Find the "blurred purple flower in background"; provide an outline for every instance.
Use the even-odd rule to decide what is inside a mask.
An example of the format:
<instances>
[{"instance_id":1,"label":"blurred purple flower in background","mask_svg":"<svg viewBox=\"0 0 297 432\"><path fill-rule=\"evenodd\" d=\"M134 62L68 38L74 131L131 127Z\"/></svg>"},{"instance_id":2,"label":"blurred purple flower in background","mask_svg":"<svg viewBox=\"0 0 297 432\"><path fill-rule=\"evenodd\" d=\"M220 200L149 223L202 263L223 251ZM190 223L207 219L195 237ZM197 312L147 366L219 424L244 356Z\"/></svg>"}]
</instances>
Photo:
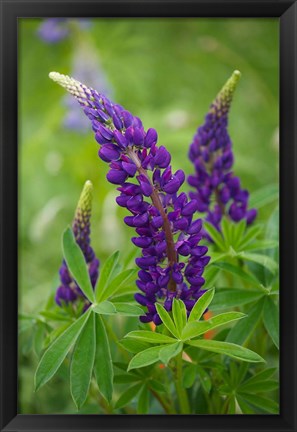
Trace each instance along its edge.
<instances>
[{"instance_id":1,"label":"blurred purple flower in background","mask_svg":"<svg viewBox=\"0 0 297 432\"><path fill-rule=\"evenodd\" d=\"M170 166L171 156L164 146L157 147L157 132L153 129L144 130L141 120L134 116L119 105L112 103L108 98L74 79L52 71L49 76L73 95L83 108L86 115L91 121L96 140L100 144L99 157L104 161L109 163L110 170L107 174L107 181L118 186L119 195L116 200L119 205L128 209L132 215L124 218L125 224L134 228L138 236L132 238L132 242L142 249L142 257L135 259L139 269L137 285L142 292L135 295L135 299L148 310L141 318L142 322L152 321L157 325L162 322L154 305L161 298L164 306L169 312L172 308L172 302L175 297L183 300L188 313L190 312L197 300L204 292L202 288L204 283L203 272L210 259L207 255L208 247L200 245L202 221L192 219L198 208L198 202L194 199L190 201L185 193L178 193L185 179L184 171L180 170L173 173ZM131 182L134 178L138 182Z\"/></svg>"},{"instance_id":2,"label":"blurred purple flower in background","mask_svg":"<svg viewBox=\"0 0 297 432\"><path fill-rule=\"evenodd\" d=\"M83 190L79 199L72 226L73 233L76 241L83 253L87 264L91 281L93 287L95 287L99 272L99 261L96 257L94 252L90 244L90 222L92 203L92 193L93 187L91 182L87 181L84 186ZM57 288L55 299L57 304L61 306L62 302L67 303L73 302L79 298L85 300L85 308L89 306L89 302L88 301L70 274L65 260L64 259L59 272L61 285Z\"/></svg>"},{"instance_id":3,"label":"blurred purple flower in background","mask_svg":"<svg viewBox=\"0 0 297 432\"><path fill-rule=\"evenodd\" d=\"M38 36L45 42L51 44L60 42L69 37L75 48L73 52L72 69L71 74L75 76L81 81L86 83L93 88L100 88L103 94L112 97L112 88L103 70L98 57L98 52L94 49L89 41L84 39L84 31L89 29L91 25L91 19L51 18L47 18L41 23L37 31ZM89 128L89 124L88 120L82 113L80 108L71 96L69 94L62 100L67 109L67 112L63 120L63 126L69 129L84 133L88 132Z\"/></svg>"},{"instance_id":4,"label":"blurred purple flower in background","mask_svg":"<svg viewBox=\"0 0 297 432\"><path fill-rule=\"evenodd\" d=\"M58 43L68 37L71 33L71 23L75 23L81 29L85 29L89 27L91 23L89 19L82 19L60 18L49 18L42 21L42 22L38 28L37 33L41 40L47 43Z\"/></svg>"},{"instance_id":5,"label":"blurred purple flower in background","mask_svg":"<svg viewBox=\"0 0 297 432\"><path fill-rule=\"evenodd\" d=\"M220 231L220 221L224 215L228 216L232 221L238 222L244 218L249 225L253 222L257 214L256 209L248 209L248 202L249 194L247 190L241 190L240 179L233 174L232 169L234 158L232 150L232 143L227 129L228 123L228 115L233 95L238 81L240 77L240 71L235 71L223 87L212 104L208 113L205 118L205 123L198 128L189 151L189 158L193 162L196 173L188 177L188 181L189 185L195 188L195 192L190 192L189 196L197 201L198 205L198 211L207 213L205 220L211 223Z\"/></svg>"}]
</instances>

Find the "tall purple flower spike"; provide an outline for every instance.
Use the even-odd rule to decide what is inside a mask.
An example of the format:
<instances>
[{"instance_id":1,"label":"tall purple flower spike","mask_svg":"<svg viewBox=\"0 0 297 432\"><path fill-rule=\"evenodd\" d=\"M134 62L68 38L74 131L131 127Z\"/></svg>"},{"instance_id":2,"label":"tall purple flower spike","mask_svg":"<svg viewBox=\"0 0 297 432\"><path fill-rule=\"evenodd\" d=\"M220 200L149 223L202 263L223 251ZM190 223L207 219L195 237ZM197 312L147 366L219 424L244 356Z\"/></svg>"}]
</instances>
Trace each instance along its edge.
<instances>
[{"instance_id":1,"label":"tall purple flower spike","mask_svg":"<svg viewBox=\"0 0 297 432\"><path fill-rule=\"evenodd\" d=\"M90 222L92 202L92 193L93 187L91 182L87 181L85 184L79 199L72 226L73 233L77 243L80 247L84 255L87 264L92 285L94 288L98 278L99 266L99 261L96 257L92 248L90 245ZM90 304L70 274L65 260L63 260L59 273L61 283L56 292L55 300L58 305L61 306L62 302L69 303L74 302L78 299L84 299L86 309Z\"/></svg>"},{"instance_id":2,"label":"tall purple flower spike","mask_svg":"<svg viewBox=\"0 0 297 432\"><path fill-rule=\"evenodd\" d=\"M157 132L153 129L144 130L141 120L134 116L119 105L113 103L103 95L70 77L52 71L49 77L68 90L78 101L91 121L95 137L100 146L99 157L104 161L109 163L110 170L107 174L107 181L118 186L120 194L116 200L119 205L128 209L132 215L124 217L124 221L129 227L134 227L137 234L131 241L142 250L142 256L136 259L136 263L140 270L138 274L137 286L143 292L135 294L135 298L139 303L147 308L146 314L140 317L142 322L153 322L158 325L162 322L156 310L155 302L162 302L167 310L171 312L173 297L182 299L189 313L198 299L204 292L202 288L204 281L202 274L210 259L207 255L208 247L200 245L202 220L193 220L193 216L199 206L196 200L188 200L186 194L178 192L185 179L184 171L180 170L173 173L170 166L171 156L164 146L157 147Z\"/></svg>"},{"instance_id":3,"label":"tall purple flower spike","mask_svg":"<svg viewBox=\"0 0 297 432\"><path fill-rule=\"evenodd\" d=\"M190 175L188 178L189 185L195 188L195 192L189 192L190 198L197 201L198 212L206 212L205 220L211 223L220 231L220 225L222 217L226 216L236 223L245 218L248 225L252 223L256 217L257 213L256 209L248 209L249 192L240 188L240 179L233 174L232 169L234 157L232 150L232 143L227 129L228 123L228 115L234 92L240 77L240 71L234 71L230 78L223 87L212 104L208 113L205 118L205 122L202 126L198 128L189 151L189 158L193 162L195 169L195 175Z\"/></svg>"}]
</instances>

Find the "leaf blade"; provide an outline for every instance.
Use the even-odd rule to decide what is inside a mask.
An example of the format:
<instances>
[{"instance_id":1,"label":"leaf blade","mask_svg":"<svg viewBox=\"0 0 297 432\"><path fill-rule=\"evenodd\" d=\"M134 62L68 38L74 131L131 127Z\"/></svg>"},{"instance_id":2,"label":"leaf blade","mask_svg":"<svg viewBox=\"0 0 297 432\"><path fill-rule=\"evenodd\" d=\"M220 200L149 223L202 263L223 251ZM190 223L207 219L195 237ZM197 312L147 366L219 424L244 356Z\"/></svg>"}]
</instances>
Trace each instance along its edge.
<instances>
[{"instance_id":1,"label":"leaf blade","mask_svg":"<svg viewBox=\"0 0 297 432\"><path fill-rule=\"evenodd\" d=\"M79 287L83 292L90 302L93 303L95 299L94 291L92 286L87 268L87 265L82 251L79 246L76 242L72 231L69 226L64 232L62 241L63 245L63 253L68 267L71 273Z\"/></svg>"},{"instance_id":2,"label":"leaf blade","mask_svg":"<svg viewBox=\"0 0 297 432\"><path fill-rule=\"evenodd\" d=\"M114 374L111 355L108 338L106 332L106 330L102 318L97 314L95 315L96 325L96 346L95 361L94 366L96 379L100 392L105 399L110 402L112 398L113 388L113 378Z\"/></svg>"},{"instance_id":3,"label":"leaf blade","mask_svg":"<svg viewBox=\"0 0 297 432\"><path fill-rule=\"evenodd\" d=\"M77 339L88 318L90 312L87 312L83 315L54 340L45 352L42 357L38 365L35 375L34 379L35 385L35 391L36 391L53 377L56 372Z\"/></svg>"},{"instance_id":4,"label":"leaf blade","mask_svg":"<svg viewBox=\"0 0 297 432\"><path fill-rule=\"evenodd\" d=\"M70 389L72 397L78 409L83 405L87 397L91 379L95 356L95 315L91 313L74 347L70 368Z\"/></svg>"}]
</instances>

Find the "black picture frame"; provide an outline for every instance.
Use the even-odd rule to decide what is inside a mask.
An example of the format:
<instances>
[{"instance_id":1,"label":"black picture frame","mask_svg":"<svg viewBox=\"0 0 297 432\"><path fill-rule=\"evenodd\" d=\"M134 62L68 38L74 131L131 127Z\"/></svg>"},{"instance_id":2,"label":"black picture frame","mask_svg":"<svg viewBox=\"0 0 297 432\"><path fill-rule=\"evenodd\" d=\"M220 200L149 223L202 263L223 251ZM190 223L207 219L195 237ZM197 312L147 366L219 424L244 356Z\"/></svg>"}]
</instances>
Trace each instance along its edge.
<instances>
[{"instance_id":1,"label":"black picture frame","mask_svg":"<svg viewBox=\"0 0 297 432\"><path fill-rule=\"evenodd\" d=\"M296 431L296 392L297 336L296 319L297 306L296 299L297 281L296 277L297 259L296 251L297 195L297 38L297 1L269 0L239 0L141 1L98 1L68 0L56 1L0 0L1 8L1 135L1 258L0 262L1 292L1 384L0 405L1 431L112 431L128 430L153 431L183 430L188 431ZM280 31L280 219L280 303L281 309L280 390L280 415L173 415L108 416L96 415L17 415L18 386L17 363L17 313L18 295L17 291L18 245L18 187L17 58L17 22L20 17L56 17L60 16L75 17L256 17L275 17L279 19Z\"/></svg>"}]
</instances>

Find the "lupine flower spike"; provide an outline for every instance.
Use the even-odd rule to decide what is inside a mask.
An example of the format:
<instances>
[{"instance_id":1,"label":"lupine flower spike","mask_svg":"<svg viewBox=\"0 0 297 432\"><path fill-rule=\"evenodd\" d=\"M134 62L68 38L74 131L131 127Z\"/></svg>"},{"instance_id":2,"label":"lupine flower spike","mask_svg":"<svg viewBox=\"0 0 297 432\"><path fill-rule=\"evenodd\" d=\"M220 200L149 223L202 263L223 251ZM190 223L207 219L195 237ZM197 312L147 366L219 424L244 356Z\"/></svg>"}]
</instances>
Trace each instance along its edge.
<instances>
[{"instance_id":1,"label":"lupine flower spike","mask_svg":"<svg viewBox=\"0 0 297 432\"><path fill-rule=\"evenodd\" d=\"M99 265L99 261L96 257L94 252L90 244L90 222L92 203L92 193L93 187L91 182L87 181L85 184L79 199L72 226L73 233L77 243L80 247L84 255L87 264L92 285L94 288L98 277ZM89 306L88 301L70 274L65 260L64 259L59 272L61 285L58 287L55 299L57 304L61 306L61 302L72 303L79 299L83 299L85 302L85 309Z\"/></svg>"},{"instance_id":2,"label":"lupine flower spike","mask_svg":"<svg viewBox=\"0 0 297 432\"><path fill-rule=\"evenodd\" d=\"M212 224L219 230L222 217L226 216L236 223L245 218L248 225L253 222L257 214L256 209L248 209L249 192L240 188L240 179L233 174L232 169L234 158L232 150L232 143L227 129L228 123L228 115L234 92L240 77L240 71L234 71L230 78L223 87L212 104L208 113L205 118L205 122L202 126L198 128L189 151L189 158L194 163L196 174L188 176L188 183L196 190L189 193L190 198L196 200L198 207L198 211L207 213L205 219Z\"/></svg>"},{"instance_id":3,"label":"lupine flower spike","mask_svg":"<svg viewBox=\"0 0 297 432\"><path fill-rule=\"evenodd\" d=\"M206 246L200 245L202 220L192 220L199 204L195 199L189 200L185 193L178 193L185 179L185 174L181 169L173 173L170 166L171 156L164 146L157 147L157 132L153 129L144 130L141 120L130 113L121 106L113 103L103 95L70 77L52 71L49 76L73 95L78 101L91 121L95 137L100 146L99 157L109 164L110 169L106 177L109 182L117 185L120 193L116 200L119 205L128 209L131 214L123 219L129 227L134 227L137 234L131 241L142 250L142 257L135 259L139 269L137 284L142 293L135 294L135 298L139 303L147 308L146 314L140 317L142 322L153 322L158 325L162 322L155 308L156 302L162 302L167 311L171 310L174 297L182 299L189 314L197 300L205 291L201 289L204 283L203 272L210 258L206 254L208 250Z\"/></svg>"}]
</instances>

